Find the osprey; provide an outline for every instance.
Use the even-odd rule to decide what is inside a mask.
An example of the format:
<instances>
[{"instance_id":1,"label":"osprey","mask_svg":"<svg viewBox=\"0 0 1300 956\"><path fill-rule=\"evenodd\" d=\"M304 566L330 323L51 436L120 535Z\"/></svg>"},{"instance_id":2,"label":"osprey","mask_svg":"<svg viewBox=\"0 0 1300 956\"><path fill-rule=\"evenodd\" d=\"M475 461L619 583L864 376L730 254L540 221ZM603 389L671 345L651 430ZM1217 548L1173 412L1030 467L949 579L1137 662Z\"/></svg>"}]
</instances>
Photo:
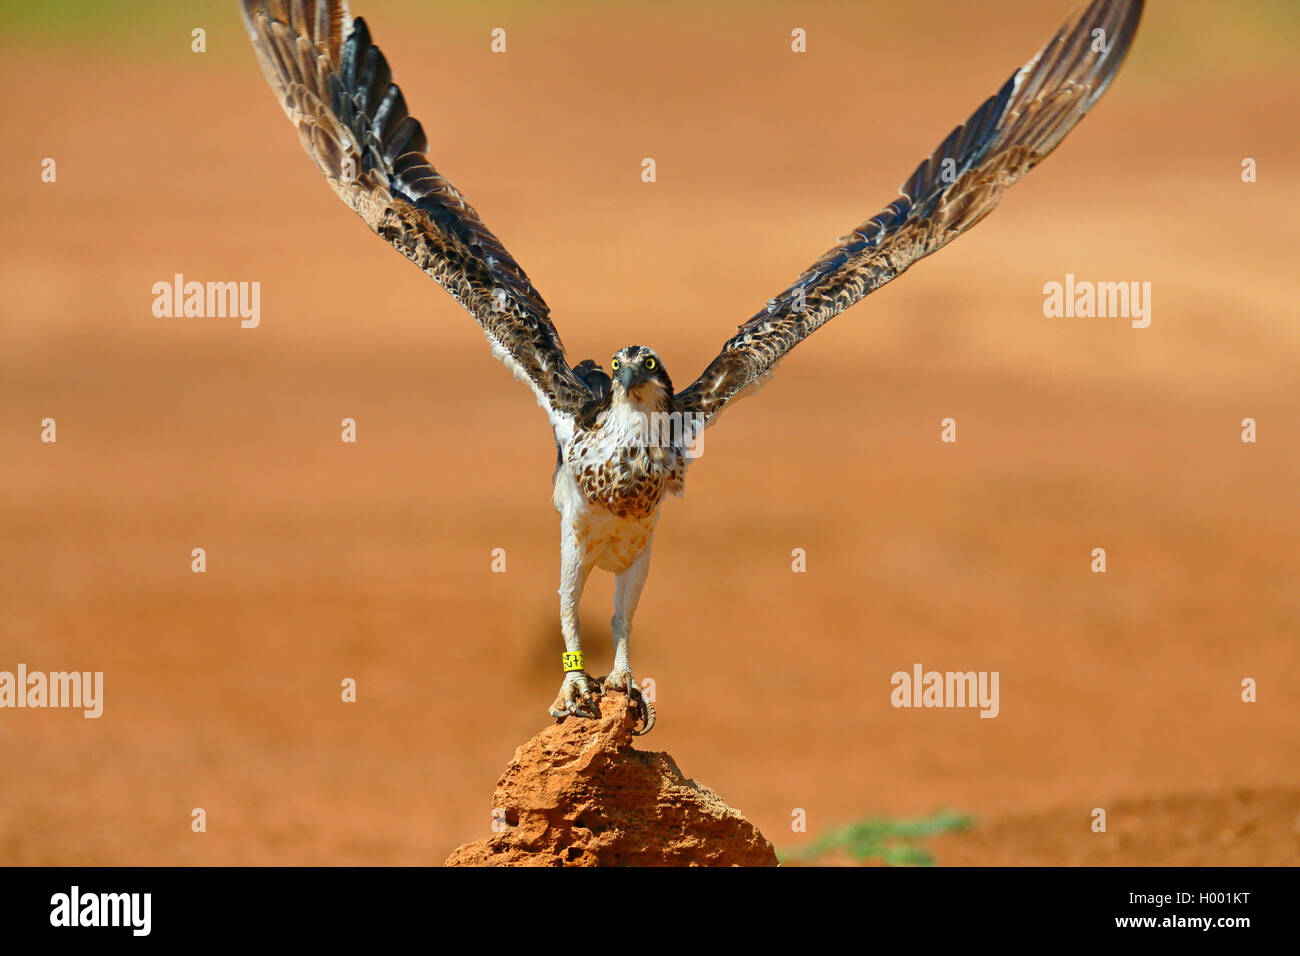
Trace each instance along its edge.
<instances>
[{"instance_id":1,"label":"osprey","mask_svg":"<svg viewBox=\"0 0 1300 956\"><path fill-rule=\"evenodd\" d=\"M681 493L700 428L713 422L725 406L764 383L787 352L824 323L972 227L995 207L1006 190L1051 152L1105 91L1126 55L1143 12L1144 0L1093 0L1079 5L1052 39L936 148L902 184L898 198L847 235L730 338L700 376L683 390L675 390L660 356L645 346L631 346L614 353L608 374L590 359L571 367L545 303L521 268L464 198L427 160L427 141L362 18L352 19L345 0L242 0L246 25L266 77L308 152L337 194L376 232L442 285L479 323L496 357L530 387L549 418L557 446L553 501L561 519L560 617L565 675L551 715L599 717L596 699L605 691L625 692L639 712L642 734L654 726L655 712L633 679L627 650L631 622L647 576L654 534L664 496ZM616 574L612 635L616 655L610 675L599 682L587 672L581 650L578 606L587 577L596 566Z\"/></svg>"}]
</instances>

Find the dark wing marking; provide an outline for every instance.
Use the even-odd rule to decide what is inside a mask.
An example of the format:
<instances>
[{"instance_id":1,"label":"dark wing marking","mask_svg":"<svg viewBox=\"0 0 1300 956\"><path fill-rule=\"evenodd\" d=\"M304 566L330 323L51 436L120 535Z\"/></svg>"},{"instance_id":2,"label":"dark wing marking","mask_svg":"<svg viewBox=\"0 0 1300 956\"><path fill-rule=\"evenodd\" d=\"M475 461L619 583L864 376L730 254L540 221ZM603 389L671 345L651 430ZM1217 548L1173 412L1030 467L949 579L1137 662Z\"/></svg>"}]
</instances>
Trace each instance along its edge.
<instances>
[{"instance_id":1,"label":"dark wing marking","mask_svg":"<svg viewBox=\"0 0 1300 956\"><path fill-rule=\"evenodd\" d=\"M568 419L594 396L569 366L546 305L523 271L460 193L433 168L426 157L426 139L420 123L408 114L402 93L392 81L391 70L362 19L352 20L344 0L242 0L246 24L267 80L300 135L303 144L338 195L380 235L444 287L480 323L497 357L530 385L553 421Z\"/></svg>"},{"instance_id":2,"label":"dark wing marking","mask_svg":"<svg viewBox=\"0 0 1300 956\"><path fill-rule=\"evenodd\" d=\"M1004 191L1049 154L1104 92L1128 52L1142 13L1144 0L1096 0L1078 7L1049 43L933 152L900 187L900 197L844 238L767 307L744 324L695 382L674 397L676 410L711 418L730 400L763 381L787 352L827 321L975 225L997 205Z\"/></svg>"},{"instance_id":3,"label":"dark wing marking","mask_svg":"<svg viewBox=\"0 0 1300 956\"><path fill-rule=\"evenodd\" d=\"M586 359L574 367L574 371L597 399L602 399L610 393L612 388L612 377L607 373L592 359Z\"/></svg>"}]
</instances>

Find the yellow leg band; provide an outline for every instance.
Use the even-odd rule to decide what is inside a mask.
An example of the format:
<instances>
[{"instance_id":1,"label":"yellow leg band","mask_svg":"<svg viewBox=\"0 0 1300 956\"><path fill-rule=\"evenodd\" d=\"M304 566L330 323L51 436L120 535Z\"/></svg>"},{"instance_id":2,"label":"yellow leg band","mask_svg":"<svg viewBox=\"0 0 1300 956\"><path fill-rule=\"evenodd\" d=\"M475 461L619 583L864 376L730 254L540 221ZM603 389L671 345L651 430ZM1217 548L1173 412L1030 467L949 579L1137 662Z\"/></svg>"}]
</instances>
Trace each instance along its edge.
<instances>
[{"instance_id":1,"label":"yellow leg band","mask_svg":"<svg viewBox=\"0 0 1300 956\"><path fill-rule=\"evenodd\" d=\"M562 660L565 672L578 672L586 670L583 655L580 651L578 652L562 652Z\"/></svg>"}]
</instances>

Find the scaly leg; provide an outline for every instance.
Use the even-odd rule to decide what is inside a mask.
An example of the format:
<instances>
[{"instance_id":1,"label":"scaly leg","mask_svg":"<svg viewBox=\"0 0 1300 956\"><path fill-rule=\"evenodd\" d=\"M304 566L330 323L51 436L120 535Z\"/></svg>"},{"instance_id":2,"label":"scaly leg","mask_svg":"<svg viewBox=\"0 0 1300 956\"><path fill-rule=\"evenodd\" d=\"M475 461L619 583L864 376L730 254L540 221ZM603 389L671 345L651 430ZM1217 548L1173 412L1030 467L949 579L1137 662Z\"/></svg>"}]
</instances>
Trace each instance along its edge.
<instances>
[{"instance_id":1,"label":"scaly leg","mask_svg":"<svg viewBox=\"0 0 1300 956\"><path fill-rule=\"evenodd\" d=\"M569 521L562 520L560 608L561 624L566 654L581 657L581 643L579 627L579 605L584 587L593 565L586 555L575 529ZM577 670L566 670L565 680L548 712L554 717L579 716L599 719L600 712L594 696L598 695L594 680L580 664Z\"/></svg>"},{"instance_id":2,"label":"scaly leg","mask_svg":"<svg viewBox=\"0 0 1300 956\"><path fill-rule=\"evenodd\" d=\"M603 691L617 690L627 694L631 702L639 708L644 726L640 731L633 731L637 736L647 734L655 724L655 711L634 680L630 667L628 647L632 619L648 575L652 538L643 552L629 568L616 577L614 613L610 623L615 650L613 670L603 683Z\"/></svg>"}]
</instances>

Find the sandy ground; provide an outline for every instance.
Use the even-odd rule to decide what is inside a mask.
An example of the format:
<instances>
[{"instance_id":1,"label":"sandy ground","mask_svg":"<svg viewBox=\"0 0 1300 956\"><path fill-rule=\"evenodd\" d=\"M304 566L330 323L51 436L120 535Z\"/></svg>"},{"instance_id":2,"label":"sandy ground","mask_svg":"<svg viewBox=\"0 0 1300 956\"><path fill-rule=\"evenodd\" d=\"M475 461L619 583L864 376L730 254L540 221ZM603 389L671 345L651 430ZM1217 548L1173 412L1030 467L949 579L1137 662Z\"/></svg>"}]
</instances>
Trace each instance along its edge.
<instances>
[{"instance_id":1,"label":"sandy ground","mask_svg":"<svg viewBox=\"0 0 1300 956\"><path fill-rule=\"evenodd\" d=\"M724 415L680 500L667 504L632 646L637 672L656 681L660 724L648 741L742 810L781 848L853 819L959 809L981 825L933 844L940 863L1300 863L1300 834L1298 321L1294 282L1299 163L1295 69L1269 55L1279 28L1203 3L1154 3L1133 58L1095 114L977 230L802 344L767 390ZM266 90L230 3L198 3L193 20L135 3L128 24L6 29L0 76L10 91L0 178L0 668L103 670L105 714L0 710L0 864L438 863L456 845L487 833L493 784L517 745L541 727L558 682L558 523L548 501L554 450L542 412L490 355L469 317L332 198ZM729 333L843 233L891 199L902 176L1054 30L1066 3L771 4L691 13L689 8L453 6L358 2L429 135L433 160L467 194L547 296L573 361L637 342L657 348L680 386L690 382ZM912 667L1000 672L1001 714L891 708L889 676ZM1042 317L1042 285L1065 276L1153 283L1153 324ZM262 323L153 317L151 286L179 272L197 279L261 282ZM605 667L612 578L597 576L584 599L588 658ZM509 53L489 53L488 30L506 25ZM191 26L207 27L209 53L189 53ZM791 27L809 30L809 54L789 53ZM357 419L359 443L339 442L341 418ZM1242 157L1258 159L1259 183L1240 182ZM958 443L939 442L942 418L958 420ZM1108 573L1090 573L1092 548L1107 548ZM1089 832L1095 807L1109 809L1108 833ZM1240 441L1242 418L1258 420L1259 443ZM57 445L39 441L44 417L57 419ZM655 185L638 178L644 156L659 164ZM45 156L57 159L57 183L39 181ZM358 681L358 702L339 701L345 677ZM806 549L807 573L791 573L792 549ZM193 808L207 811L207 833L190 832ZM189 570L194 547L208 553L206 574ZM1241 702L1242 679L1257 681L1258 702ZM507 573L491 573L494 548L506 549ZM807 812L808 834L790 832L795 809Z\"/></svg>"}]
</instances>

